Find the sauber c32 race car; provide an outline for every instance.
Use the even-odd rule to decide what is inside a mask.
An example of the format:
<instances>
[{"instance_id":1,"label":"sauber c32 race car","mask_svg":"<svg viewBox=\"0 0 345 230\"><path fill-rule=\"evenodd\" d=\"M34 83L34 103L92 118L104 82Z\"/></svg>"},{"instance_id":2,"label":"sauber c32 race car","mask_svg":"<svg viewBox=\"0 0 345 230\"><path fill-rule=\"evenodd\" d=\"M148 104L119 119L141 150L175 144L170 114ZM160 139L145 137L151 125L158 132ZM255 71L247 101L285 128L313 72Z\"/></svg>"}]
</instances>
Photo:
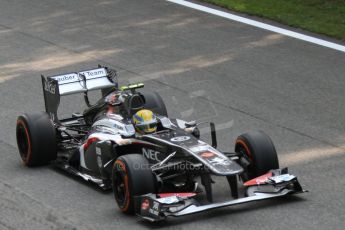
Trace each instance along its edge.
<instances>
[{"instance_id":1,"label":"sauber c32 race car","mask_svg":"<svg viewBox=\"0 0 345 230\"><path fill-rule=\"evenodd\" d=\"M94 183L105 190L112 189L119 208L124 213L135 214L149 221L158 221L170 216L181 216L217 208L304 192L295 175L289 174L287 168L279 169L278 157L271 139L261 131L250 132L240 135L235 142L234 152L223 152L217 149L217 143L215 125L211 121L210 126L212 143L208 144L200 139L199 124L194 121L185 121L168 117L166 107L158 92L139 92L138 89L144 87L142 83L119 87L115 70L100 66L95 69L49 77L41 76L46 112L27 113L18 117L16 129L17 142L20 155L25 165L30 167L52 164L72 174ZM82 113L74 113L68 118L58 119L58 111L60 96L83 93L87 107ZM151 110L157 117L156 132L145 134L138 134L133 123L132 115L143 109ZM214 183L212 176L226 176L230 193L234 199L214 204L212 188ZM94 105L90 105L88 91L101 90L102 96ZM196 199L203 191L209 203L201 205ZM201 181L201 187L196 181Z\"/></svg>"}]
</instances>

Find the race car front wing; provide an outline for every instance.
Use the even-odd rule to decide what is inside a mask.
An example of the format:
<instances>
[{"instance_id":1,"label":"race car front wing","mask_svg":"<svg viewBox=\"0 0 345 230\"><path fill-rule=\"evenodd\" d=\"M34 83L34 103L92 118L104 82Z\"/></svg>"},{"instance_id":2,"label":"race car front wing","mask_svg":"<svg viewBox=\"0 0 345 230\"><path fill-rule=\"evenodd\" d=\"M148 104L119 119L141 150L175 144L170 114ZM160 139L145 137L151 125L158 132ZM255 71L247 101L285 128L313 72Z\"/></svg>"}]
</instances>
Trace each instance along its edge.
<instances>
[{"instance_id":1,"label":"race car front wing","mask_svg":"<svg viewBox=\"0 0 345 230\"><path fill-rule=\"evenodd\" d=\"M205 205L198 205L198 202L193 198L197 193L172 193L148 194L136 197L136 214L141 217L152 222L163 220L170 216L177 217L201 212L213 209L231 206L250 202L268 199L285 196L291 194L306 192L301 186L296 177L287 173L287 168L280 170L273 170L264 175L253 179L243 184L246 188L246 193L247 197L217 203L213 203Z\"/></svg>"}]
</instances>

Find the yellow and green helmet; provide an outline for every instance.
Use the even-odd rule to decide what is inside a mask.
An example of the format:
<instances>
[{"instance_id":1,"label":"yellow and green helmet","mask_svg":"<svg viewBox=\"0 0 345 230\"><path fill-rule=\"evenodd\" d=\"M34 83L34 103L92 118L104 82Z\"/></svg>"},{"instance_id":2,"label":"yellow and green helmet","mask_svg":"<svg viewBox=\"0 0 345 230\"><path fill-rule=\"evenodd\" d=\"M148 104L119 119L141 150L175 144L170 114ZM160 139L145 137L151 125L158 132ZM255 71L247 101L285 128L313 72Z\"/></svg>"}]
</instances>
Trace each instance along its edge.
<instances>
[{"instance_id":1,"label":"yellow and green helmet","mask_svg":"<svg viewBox=\"0 0 345 230\"><path fill-rule=\"evenodd\" d=\"M142 109L133 115L133 121L136 131L142 134L146 134L155 132L157 128L157 119L155 115L154 115L152 111L146 109Z\"/></svg>"}]
</instances>

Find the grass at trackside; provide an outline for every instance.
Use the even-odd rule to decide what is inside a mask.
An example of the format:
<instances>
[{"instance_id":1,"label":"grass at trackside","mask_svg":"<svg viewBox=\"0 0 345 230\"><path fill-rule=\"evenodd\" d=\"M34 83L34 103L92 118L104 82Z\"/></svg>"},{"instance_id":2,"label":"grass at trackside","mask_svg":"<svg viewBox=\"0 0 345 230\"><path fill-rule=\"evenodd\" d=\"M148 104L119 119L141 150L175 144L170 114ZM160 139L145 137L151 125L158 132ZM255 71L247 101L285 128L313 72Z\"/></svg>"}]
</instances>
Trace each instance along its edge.
<instances>
[{"instance_id":1,"label":"grass at trackside","mask_svg":"<svg viewBox=\"0 0 345 230\"><path fill-rule=\"evenodd\" d=\"M314 32L327 35L345 41L345 0L201 0L203 1L211 3L236 11L267 18L291 26L300 28Z\"/></svg>"}]
</instances>

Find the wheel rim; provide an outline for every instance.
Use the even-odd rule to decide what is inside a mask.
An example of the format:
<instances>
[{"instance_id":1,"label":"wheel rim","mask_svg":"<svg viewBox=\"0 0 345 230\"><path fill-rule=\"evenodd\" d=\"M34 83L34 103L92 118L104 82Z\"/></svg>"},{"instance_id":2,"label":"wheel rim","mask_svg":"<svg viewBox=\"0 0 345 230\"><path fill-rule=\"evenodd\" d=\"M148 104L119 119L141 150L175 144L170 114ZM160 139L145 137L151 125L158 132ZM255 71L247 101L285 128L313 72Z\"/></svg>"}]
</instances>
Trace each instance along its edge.
<instances>
[{"instance_id":1,"label":"wheel rim","mask_svg":"<svg viewBox=\"0 0 345 230\"><path fill-rule=\"evenodd\" d=\"M115 170L113 178L113 187L114 195L120 209L124 212L128 210L130 201L130 193L128 185L128 176L127 176L125 164L121 161L120 162L119 160L115 162L114 169Z\"/></svg>"},{"instance_id":2,"label":"wheel rim","mask_svg":"<svg viewBox=\"0 0 345 230\"><path fill-rule=\"evenodd\" d=\"M236 143L236 152L239 153L247 159L245 160L248 160L250 164L249 165L247 168L246 173L243 174L243 177L244 181L248 180L254 177L255 177L255 168L253 156L249 149L249 148L245 143L245 142L241 140L237 140Z\"/></svg>"},{"instance_id":3,"label":"wheel rim","mask_svg":"<svg viewBox=\"0 0 345 230\"><path fill-rule=\"evenodd\" d=\"M17 139L17 143L20 155L25 164L27 164L31 155L31 143L29 134L26 126L22 120L19 120L17 123L16 135Z\"/></svg>"},{"instance_id":4,"label":"wheel rim","mask_svg":"<svg viewBox=\"0 0 345 230\"><path fill-rule=\"evenodd\" d=\"M118 171L115 173L114 184L114 191L116 199L120 207L124 206L126 198L126 188L123 173Z\"/></svg>"}]
</instances>

